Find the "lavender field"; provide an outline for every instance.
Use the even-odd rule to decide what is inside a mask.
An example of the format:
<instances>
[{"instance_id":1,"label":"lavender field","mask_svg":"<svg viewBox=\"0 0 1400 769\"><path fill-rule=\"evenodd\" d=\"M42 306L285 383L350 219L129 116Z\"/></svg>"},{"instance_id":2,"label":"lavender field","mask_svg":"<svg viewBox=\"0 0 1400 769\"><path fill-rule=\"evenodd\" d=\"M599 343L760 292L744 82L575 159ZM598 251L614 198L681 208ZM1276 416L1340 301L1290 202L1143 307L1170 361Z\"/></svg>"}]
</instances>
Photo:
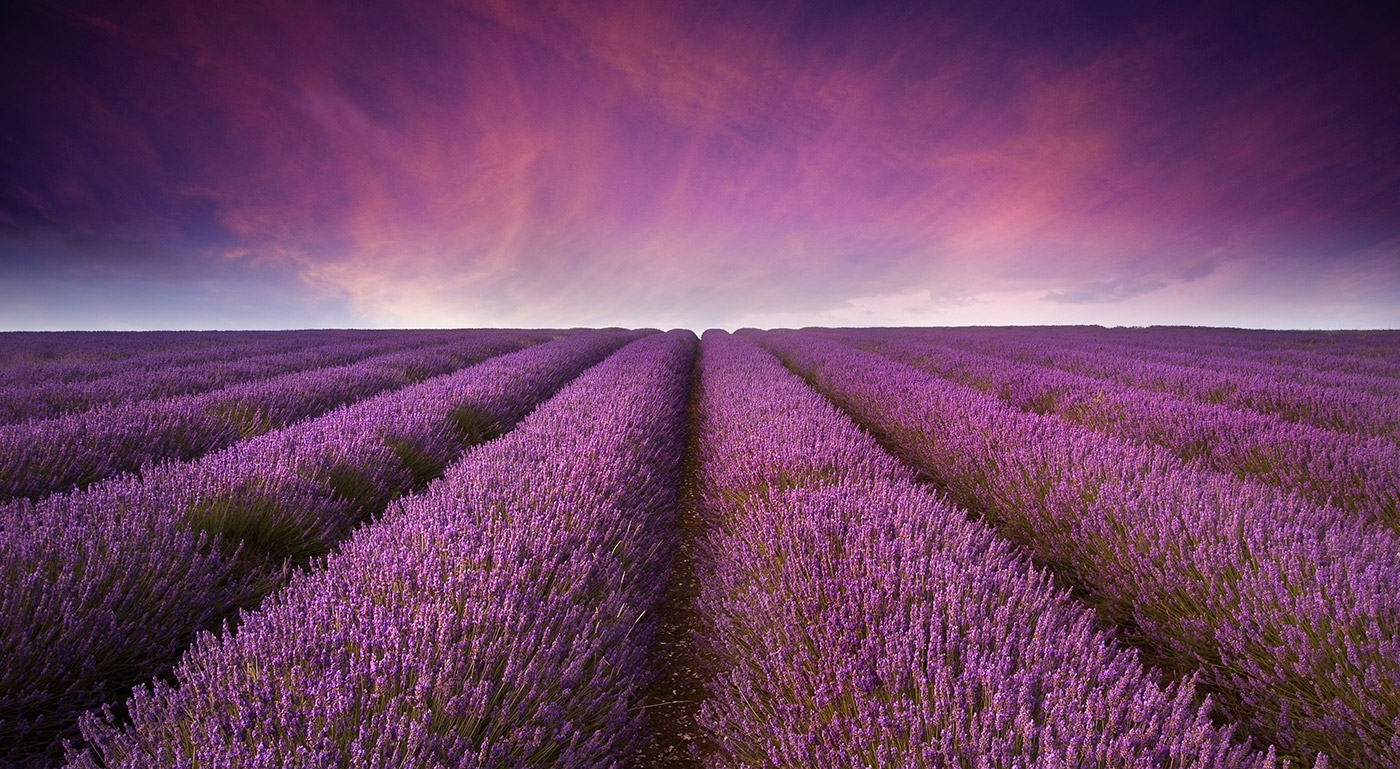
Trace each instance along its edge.
<instances>
[{"instance_id":1,"label":"lavender field","mask_svg":"<svg viewBox=\"0 0 1400 769\"><path fill-rule=\"evenodd\" d=\"M24 767L1345 767L1400 767L1400 332L1294 332L1172 328L973 327L705 332L610 329L0 334L0 765Z\"/></svg>"}]
</instances>

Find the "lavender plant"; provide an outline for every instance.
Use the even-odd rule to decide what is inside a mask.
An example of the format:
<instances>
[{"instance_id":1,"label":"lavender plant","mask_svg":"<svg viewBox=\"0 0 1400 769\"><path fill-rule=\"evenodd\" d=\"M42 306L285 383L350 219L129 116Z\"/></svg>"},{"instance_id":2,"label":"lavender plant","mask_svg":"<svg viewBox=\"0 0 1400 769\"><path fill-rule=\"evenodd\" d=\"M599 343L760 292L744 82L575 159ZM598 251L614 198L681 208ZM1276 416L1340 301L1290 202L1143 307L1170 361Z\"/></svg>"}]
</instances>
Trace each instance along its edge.
<instances>
[{"instance_id":1,"label":"lavender plant","mask_svg":"<svg viewBox=\"0 0 1400 769\"><path fill-rule=\"evenodd\" d=\"M86 485L120 472L129 472L158 461L185 460L369 396L520 348L529 340L513 333L479 332L478 336L442 345L396 351L351 364L298 372L201 394L151 401L130 402L48 420L0 427L0 503L18 497L37 499L49 493Z\"/></svg>"},{"instance_id":2,"label":"lavender plant","mask_svg":"<svg viewBox=\"0 0 1400 769\"><path fill-rule=\"evenodd\" d=\"M163 682L137 689L129 703L130 725L90 714L82 724L91 748L70 751L70 766L305 767L611 767L625 764L640 744L644 716L637 695L647 681L652 612L662 596L674 536L675 498L695 337L686 331L641 338L586 373L503 437L468 454L424 494L402 500L384 517L242 620L236 631L202 635L175 670L177 687Z\"/></svg>"},{"instance_id":3,"label":"lavender plant","mask_svg":"<svg viewBox=\"0 0 1400 769\"><path fill-rule=\"evenodd\" d=\"M1310 366L1281 366L1251 358L1233 357L1240 350L1228 349L1213 352L1201 346L1178 350L1119 344L1098 344L1088 348L1074 343L1076 338L1062 339L1057 332L1036 329L1041 333L967 337L963 331L937 335L942 340L979 352L1057 368L1202 402L1256 411L1288 421L1363 435L1396 437L1400 432L1400 411L1395 402L1400 393L1400 378L1319 370ZM1327 356L1314 352L1298 363L1318 364Z\"/></svg>"},{"instance_id":4,"label":"lavender plant","mask_svg":"<svg viewBox=\"0 0 1400 769\"><path fill-rule=\"evenodd\" d=\"M434 346L480 333L459 331L404 335L385 333L367 338L363 332L291 332L284 336L238 342L234 340L194 351L166 350L115 360L98 367L92 363L22 367L0 372L0 424L37 420L112 404L198 393L293 372L349 364L364 358L417 347ZM99 335L92 340L93 345L106 344L108 337Z\"/></svg>"},{"instance_id":5,"label":"lavender plant","mask_svg":"<svg viewBox=\"0 0 1400 769\"><path fill-rule=\"evenodd\" d=\"M55 381L76 381L99 378L143 361L173 365L269 352L294 350L313 343L327 332L303 331L297 332L236 331L206 332L155 331L151 332L69 332L8 332L0 336L0 386L43 378ZM376 332L333 332L338 339L364 340Z\"/></svg>"},{"instance_id":6,"label":"lavender plant","mask_svg":"<svg viewBox=\"0 0 1400 769\"><path fill-rule=\"evenodd\" d=\"M1139 446L1040 416L1015 411L974 390L940 380L895 362L807 334L770 332L757 334L760 341L947 489L955 499L982 512L1008 536L1085 591L1105 619L1124 627L1162 663L1186 674L1195 670L1226 716L1279 747L1280 753L1305 760L1315 752L1327 753L1336 767L1400 767L1400 536L1269 488L1188 467L1159 448Z\"/></svg>"},{"instance_id":7,"label":"lavender plant","mask_svg":"<svg viewBox=\"0 0 1400 769\"><path fill-rule=\"evenodd\" d=\"M81 712L121 696L130 685L164 673L198 631L212 628L239 608L251 606L288 577L287 564L327 551L368 516L451 462L481 432L461 429L477 421L506 429L549 394L636 334L619 332L577 335L489 360L467 369L369 399L308 422L252 439L193 463L159 466L140 477L121 477L83 491L0 508L0 649L0 761L44 763Z\"/></svg>"},{"instance_id":8,"label":"lavender plant","mask_svg":"<svg viewBox=\"0 0 1400 769\"><path fill-rule=\"evenodd\" d=\"M1175 398L1167 395L1039 366L930 344L921 340L879 331L857 331L837 338L988 393L1019 409L1060 416L1070 422L1133 440L1163 446L1185 460L1196 462L1208 468L1284 487L1318 504L1339 506L1400 531L1400 445L1383 438L1365 438L1287 422L1257 412ZM1135 364L1124 360L1119 367L1130 370Z\"/></svg>"},{"instance_id":9,"label":"lavender plant","mask_svg":"<svg viewBox=\"0 0 1400 769\"><path fill-rule=\"evenodd\" d=\"M746 340L711 331L703 341L699 398L699 491L709 528L701 543L700 606L708 624L700 641L711 646L717 672L700 718L715 748L706 765L724 767L896 766L904 767L1159 766L1274 767L1275 759L1230 742L1230 730L1214 727L1189 682L1162 686L1133 653L1094 628L1092 612L1069 596L987 527L914 483L910 472L774 358Z\"/></svg>"}]
</instances>

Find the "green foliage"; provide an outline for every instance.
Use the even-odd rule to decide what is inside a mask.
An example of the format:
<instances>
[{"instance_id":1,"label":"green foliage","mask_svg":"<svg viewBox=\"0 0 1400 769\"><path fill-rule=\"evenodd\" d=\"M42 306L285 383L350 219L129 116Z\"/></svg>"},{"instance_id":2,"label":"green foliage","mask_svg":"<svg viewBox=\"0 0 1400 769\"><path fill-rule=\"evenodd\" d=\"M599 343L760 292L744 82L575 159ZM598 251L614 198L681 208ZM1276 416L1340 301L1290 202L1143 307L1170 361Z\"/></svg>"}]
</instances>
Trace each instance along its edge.
<instances>
[{"instance_id":1,"label":"green foliage","mask_svg":"<svg viewBox=\"0 0 1400 769\"><path fill-rule=\"evenodd\" d=\"M443 474L446 467L445 463L420 446L406 439L400 438L386 438L384 442L396 455L410 474L412 487L420 487Z\"/></svg>"},{"instance_id":2,"label":"green foliage","mask_svg":"<svg viewBox=\"0 0 1400 769\"><path fill-rule=\"evenodd\" d=\"M233 427L241 438L256 436L268 432L281 426L257 405L232 401L225 401L208 410L211 416Z\"/></svg>"},{"instance_id":3,"label":"green foliage","mask_svg":"<svg viewBox=\"0 0 1400 769\"><path fill-rule=\"evenodd\" d=\"M261 566L276 566L287 560L302 561L326 551L326 546L316 532L272 493L248 487L243 489L201 497L188 505L184 514L185 521L194 529L210 534L219 547L230 553L238 549L240 562L244 562L249 569Z\"/></svg>"},{"instance_id":4,"label":"green foliage","mask_svg":"<svg viewBox=\"0 0 1400 769\"><path fill-rule=\"evenodd\" d=\"M452 428L465 447L488 441L505 432L498 422L490 416L467 405L462 405L453 409L449 414L449 420Z\"/></svg>"},{"instance_id":5,"label":"green foliage","mask_svg":"<svg viewBox=\"0 0 1400 769\"><path fill-rule=\"evenodd\" d=\"M317 479L331 489L335 495L349 504L350 517L357 521L363 520L384 508L391 499L407 491L407 488L387 487L373 476L364 470L345 463L340 463L317 475Z\"/></svg>"}]
</instances>

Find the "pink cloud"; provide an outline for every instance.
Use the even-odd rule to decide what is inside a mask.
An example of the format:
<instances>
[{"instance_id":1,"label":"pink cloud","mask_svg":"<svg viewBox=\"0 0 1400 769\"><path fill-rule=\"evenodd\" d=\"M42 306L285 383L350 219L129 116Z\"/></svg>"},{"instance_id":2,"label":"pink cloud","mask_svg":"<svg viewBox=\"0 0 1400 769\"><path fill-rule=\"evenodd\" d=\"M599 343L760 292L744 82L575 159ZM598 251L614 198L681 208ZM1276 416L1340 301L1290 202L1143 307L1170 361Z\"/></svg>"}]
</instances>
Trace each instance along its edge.
<instances>
[{"instance_id":1,"label":"pink cloud","mask_svg":"<svg viewBox=\"0 0 1400 769\"><path fill-rule=\"evenodd\" d=\"M804 311L914 290L933 297L1031 291L1058 304L1125 301L1210 276L1226 263L1263 261L1284 232L1336 228L1341 211L1382 219L1396 204L1376 202L1397 183L1395 168L1372 174L1369 184L1328 183L1328 169L1352 157L1367 133L1332 87L1360 64L1321 76L1289 71L1272 80L1241 69L1210 79L1190 47L1213 21L1190 16L1177 27L1145 26L1098 39L1016 40L1017 19L944 10L904 18L874 13L812 25L805 5L710 14L682 4L626 2L411 2L354 11L324 3L265 0L231 7L171 5L140 20L95 15L81 22L119 51L134 51L145 68L129 81L149 91L118 103L74 72L55 77L71 119L96 125L101 153L74 152L54 187L74 205L100 209L92 178L147 169L126 212L134 221L154 222L180 206L207 205L231 242L216 251L255 270L291 267L315 291L348 298L368 319L406 323L494 317L529 325L537 317L606 321L618 313L735 316L772 303ZM108 157L118 152L128 159L114 172Z\"/></svg>"}]
</instances>

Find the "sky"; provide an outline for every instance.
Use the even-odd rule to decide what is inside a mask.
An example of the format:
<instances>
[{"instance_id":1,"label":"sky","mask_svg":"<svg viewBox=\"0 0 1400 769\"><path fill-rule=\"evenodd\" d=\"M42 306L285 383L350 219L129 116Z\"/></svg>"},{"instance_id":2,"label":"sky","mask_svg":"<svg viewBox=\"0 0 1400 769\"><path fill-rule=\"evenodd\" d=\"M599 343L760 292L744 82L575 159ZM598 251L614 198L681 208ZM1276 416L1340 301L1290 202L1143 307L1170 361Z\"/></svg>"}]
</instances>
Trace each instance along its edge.
<instances>
[{"instance_id":1,"label":"sky","mask_svg":"<svg viewBox=\"0 0 1400 769\"><path fill-rule=\"evenodd\" d=\"M1400 16L1378 3L975 2L449 1L15 2L0 15L0 330L369 327L744 327L885 325L1158 324L1284 328L1400 328Z\"/></svg>"}]
</instances>

